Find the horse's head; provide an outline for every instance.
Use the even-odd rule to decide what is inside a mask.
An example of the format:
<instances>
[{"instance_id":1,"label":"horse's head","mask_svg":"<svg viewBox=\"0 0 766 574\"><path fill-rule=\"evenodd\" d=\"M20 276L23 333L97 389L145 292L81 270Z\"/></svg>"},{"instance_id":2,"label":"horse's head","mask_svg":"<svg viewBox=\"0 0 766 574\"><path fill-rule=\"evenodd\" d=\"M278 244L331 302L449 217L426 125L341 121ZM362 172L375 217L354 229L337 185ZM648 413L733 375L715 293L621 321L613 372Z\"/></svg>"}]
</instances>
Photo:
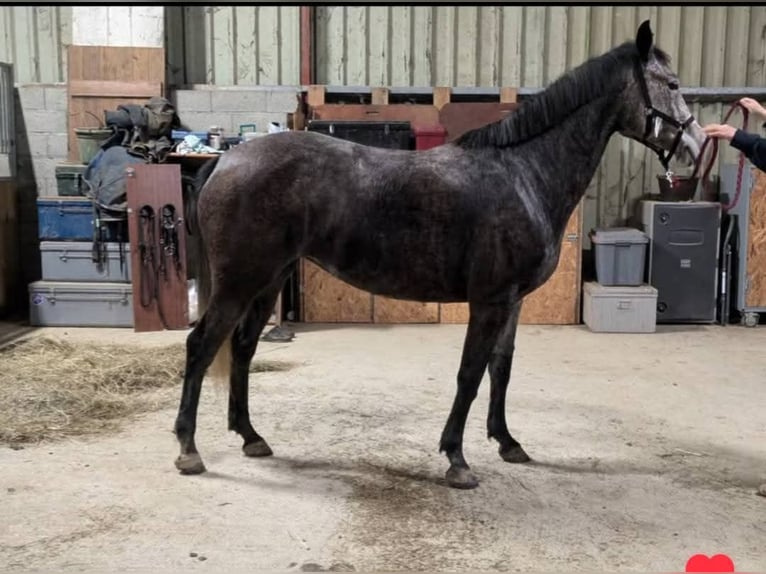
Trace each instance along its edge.
<instances>
[{"instance_id":1,"label":"horse's head","mask_svg":"<svg viewBox=\"0 0 766 574\"><path fill-rule=\"evenodd\" d=\"M696 161L706 137L700 126L690 112L681 94L678 76L670 69L667 55L654 46L651 28L648 20L642 23L637 31L636 42L637 54L623 95L625 104L621 109L619 130L622 135L637 140L656 152L666 169L671 158L688 165Z\"/></svg>"}]
</instances>

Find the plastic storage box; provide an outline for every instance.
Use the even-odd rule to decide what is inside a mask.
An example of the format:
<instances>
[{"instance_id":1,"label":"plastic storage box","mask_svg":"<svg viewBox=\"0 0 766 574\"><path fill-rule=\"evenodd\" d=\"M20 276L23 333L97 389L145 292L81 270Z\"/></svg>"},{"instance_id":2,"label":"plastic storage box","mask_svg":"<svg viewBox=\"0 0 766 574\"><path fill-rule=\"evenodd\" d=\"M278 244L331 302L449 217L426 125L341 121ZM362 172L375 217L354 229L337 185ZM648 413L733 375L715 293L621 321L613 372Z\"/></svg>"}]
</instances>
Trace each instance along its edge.
<instances>
[{"instance_id":1,"label":"plastic storage box","mask_svg":"<svg viewBox=\"0 0 766 574\"><path fill-rule=\"evenodd\" d=\"M424 150L439 146L445 143L447 135L446 129L440 125L434 125L430 126L414 126L412 129L415 139L415 150Z\"/></svg>"},{"instance_id":2,"label":"plastic storage box","mask_svg":"<svg viewBox=\"0 0 766 574\"><path fill-rule=\"evenodd\" d=\"M643 284L646 253L646 246L649 240L647 236L641 230L630 228L609 228L592 230L590 237L595 246L596 276L598 283L607 286L636 286Z\"/></svg>"},{"instance_id":3,"label":"plastic storage box","mask_svg":"<svg viewBox=\"0 0 766 574\"><path fill-rule=\"evenodd\" d=\"M88 165L63 163L55 166L55 174L57 182L57 192L59 196L84 196L85 184L82 179L83 174L87 168Z\"/></svg>"},{"instance_id":4,"label":"plastic storage box","mask_svg":"<svg viewBox=\"0 0 766 574\"><path fill-rule=\"evenodd\" d=\"M37 281L29 285L30 321L31 326L88 326L111 327L133 327L133 304L131 283L101 283Z\"/></svg>"},{"instance_id":5,"label":"plastic storage box","mask_svg":"<svg viewBox=\"0 0 766 574\"><path fill-rule=\"evenodd\" d=\"M645 284L630 287L622 286L605 286L595 282L586 282L584 286L583 303L583 320L590 330L596 332L629 333L651 333L656 331L657 303L657 291L654 287Z\"/></svg>"},{"instance_id":6,"label":"plastic storage box","mask_svg":"<svg viewBox=\"0 0 766 574\"><path fill-rule=\"evenodd\" d=\"M94 234L94 211L92 202L89 198L66 197L42 197L37 199L39 235L40 240L92 241ZM122 241L127 241L127 226L124 221L101 224L107 228L106 239L110 241L118 241L119 231L123 234Z\"/></svg>"},{"instance_id":7,"label":"plastic storage box","mask_svg":"<svg viewBox=\"0 0 766 574\"><path fill-rule=\"evenodd\" d=\"M123 244L123 257L122 270L120 263L120 243L105 243L107 253L106 260L99 271L99 265L93 261L93 242L87 242L55 241L51 242L43 241L40 245L42 273L42 279L48 281L130 282L130 244Z\"/></svg>"}]
</instances>

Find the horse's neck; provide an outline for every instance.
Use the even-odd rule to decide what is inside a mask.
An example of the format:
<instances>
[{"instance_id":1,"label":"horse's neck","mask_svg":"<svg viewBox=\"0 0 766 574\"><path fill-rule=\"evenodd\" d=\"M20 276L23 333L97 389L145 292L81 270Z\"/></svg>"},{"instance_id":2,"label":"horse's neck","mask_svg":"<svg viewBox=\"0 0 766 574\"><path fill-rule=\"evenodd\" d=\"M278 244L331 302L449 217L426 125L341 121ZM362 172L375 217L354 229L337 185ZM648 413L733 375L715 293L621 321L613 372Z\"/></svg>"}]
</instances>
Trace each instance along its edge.
<instances>
[{"instance_id":1,"label":"horse's neck","mask_svg":"<svg viewBox=\"0 0 766 574\"><path fill-rule=\"evenodd\" d=\"M604 96L580 108L558 126L526 144L528 150L523 154L528 160L531 170L539 181L538 192L543 196L544 204L549 208L549 217L556 234L563 232L572 213L583 196L597 169L610 138L615 131L616 119L613 99Z\"/></svg>"}]
</instances>

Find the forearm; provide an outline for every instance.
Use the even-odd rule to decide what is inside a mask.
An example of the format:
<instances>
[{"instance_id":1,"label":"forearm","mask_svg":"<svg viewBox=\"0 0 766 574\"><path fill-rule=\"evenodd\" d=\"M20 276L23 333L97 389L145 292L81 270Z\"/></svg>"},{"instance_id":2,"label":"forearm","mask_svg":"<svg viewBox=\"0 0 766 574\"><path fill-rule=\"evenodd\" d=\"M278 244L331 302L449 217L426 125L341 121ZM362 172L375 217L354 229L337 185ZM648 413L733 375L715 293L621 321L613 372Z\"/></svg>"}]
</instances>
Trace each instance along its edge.
<instances>
[{"instance_id":1,"label":"forearm","mask_svg":"<svg viewBox=\"0 0 766 574\"><path fill-rule=\"evenodd\" d=\"M766 138L761 137L756 134L746 132L738 129L735 133L731 141L731 146L743 152L748 159L757 167L766 172Z\"/></svg>"}]
</instances>

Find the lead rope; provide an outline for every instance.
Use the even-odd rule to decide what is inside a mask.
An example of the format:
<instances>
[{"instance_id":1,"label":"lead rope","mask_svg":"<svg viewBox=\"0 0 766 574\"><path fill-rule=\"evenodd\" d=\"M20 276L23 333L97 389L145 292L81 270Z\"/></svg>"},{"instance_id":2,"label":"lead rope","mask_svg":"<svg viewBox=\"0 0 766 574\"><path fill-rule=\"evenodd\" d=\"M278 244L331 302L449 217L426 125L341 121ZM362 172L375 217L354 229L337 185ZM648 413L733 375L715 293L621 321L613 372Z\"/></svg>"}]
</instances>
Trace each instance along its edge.
<instances>
[{"instance_id":1,"label":"lead rope","mask_svg":"<svg viewBox=\"0 0 766 574\"><path fill-rule=\"evenodd\" d=\"M702 176L702 183L704 191L711 192L712 181L708 178L718 153L718 138L709 138L704 142L693 172L691 176L693 178L697 175L700 165L702 165L706 147L710 144L713 150ZM736 206L739 200L745 163L746 158L744 152L740 151L739 155L736 186L733 200L727 204L721 204L723 211L728 211ZM743 132L747 130L748 122L748 110L736 101L731 107L724 118L722 123L726 124L734 112L738 110L742 113L743 118L742 127Z\"/></svg>"}]
</instances>

